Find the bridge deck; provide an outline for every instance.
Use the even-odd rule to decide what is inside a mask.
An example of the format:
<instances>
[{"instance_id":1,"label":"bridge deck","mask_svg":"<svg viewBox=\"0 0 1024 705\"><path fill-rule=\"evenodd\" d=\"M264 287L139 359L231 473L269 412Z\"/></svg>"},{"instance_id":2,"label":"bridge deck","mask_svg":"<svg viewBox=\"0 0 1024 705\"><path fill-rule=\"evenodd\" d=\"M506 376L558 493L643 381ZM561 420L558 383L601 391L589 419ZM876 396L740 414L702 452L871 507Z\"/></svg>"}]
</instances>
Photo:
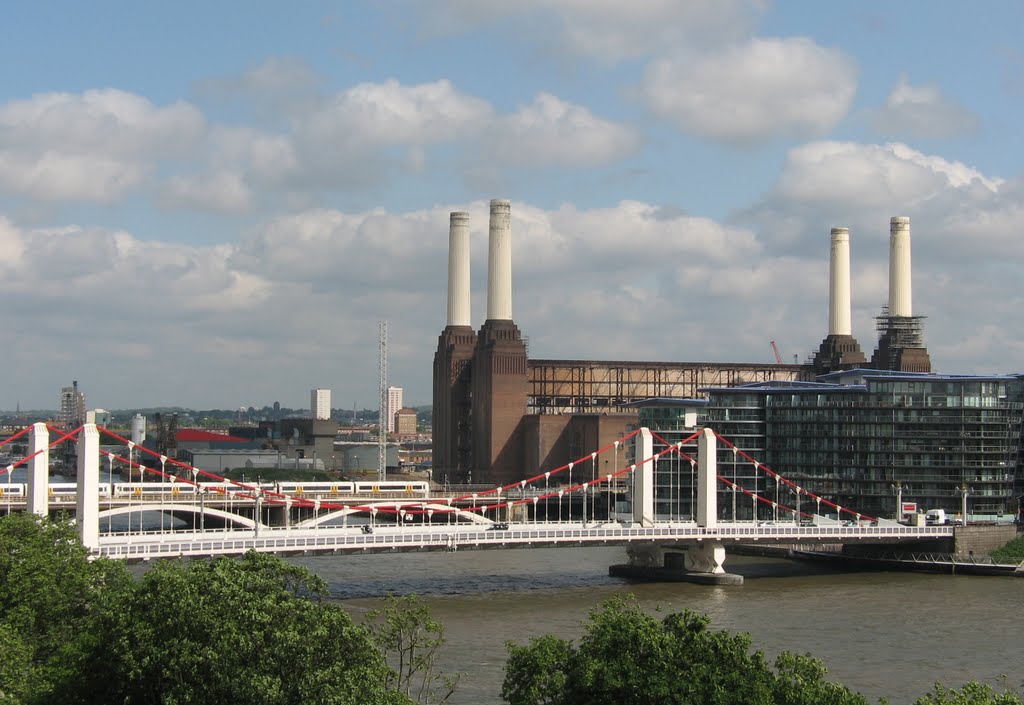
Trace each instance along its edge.
<instances>
[{"instance_id":1,"label":"bridge deck","mask_svg":"<svg viewBox=\"0 0 1024 705\"><path fill-rule=\"evenodd\" d=\"M863 526L756 526L751 523L722 524L713 528L704 528L692 523L661 523L648 527L623 525L617 522L576 523L534 523L513 525L506 529L496 529L481 525L377 526L372 533L363 533L360 527L325 527L310 529L262 527L258 530L192 531L102 535L94 555L137 561L164 557L234 555L253 550L286 554L379 552L588 545L648 542L688 544L710 539L732 544L755 542L810 544L864 542L898 542L948 538L953 535L953 527Z\"/></svg>"}]
</instances>

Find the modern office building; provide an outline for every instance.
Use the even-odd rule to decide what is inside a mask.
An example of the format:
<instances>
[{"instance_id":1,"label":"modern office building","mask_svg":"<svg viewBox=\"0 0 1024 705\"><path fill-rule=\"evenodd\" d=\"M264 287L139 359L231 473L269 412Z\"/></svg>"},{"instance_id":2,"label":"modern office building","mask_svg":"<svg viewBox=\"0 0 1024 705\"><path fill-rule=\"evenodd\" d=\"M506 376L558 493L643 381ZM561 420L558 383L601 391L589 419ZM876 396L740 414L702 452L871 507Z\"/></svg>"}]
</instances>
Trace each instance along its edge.
<instances>
[{"instance_id":1,"label":"modern office building","mask_svg":"<svg viewBox=\"0 0 1024 705\"><path fill-rule=\"evenodd\" d=\"M942 508L952 517L960 514L964 489L968 495L968 512L972 520L1009 516L1016 511L1020 484L1016 474L1024 415L1024 379L1012 376L967 376L857 369L826 375L821 382L768 383L706 389L707 400L650 400L639 407L639 423L655 430L666 442L673 443L692 434L693 412L697 411L697 423L712 428L766 466L830 501L869 515L893 518L897 512L897 496L923 509ZM792 489L768 480L747 460L724 447L719 450L718 473L746 489L793 507L796 501ZM753 506L740 492L739 501L724 482L719 489L721 515L750 520ZM684 499L689 490L686 472L675 481ZM759 504L759 518L766 518L771 506Z\"/></svg>"},{"instance_id":2,"label":"modern office building","mask_svg":"<svg viewBox=\"0 0 1024 705\"><path fill-rule=\"evenodd\" d=\"M311 400L310 404L311 418L315 420L329 420L331 417L331 392L329 389L317 388L311 391Z\"/></svg>"}]
</instances>

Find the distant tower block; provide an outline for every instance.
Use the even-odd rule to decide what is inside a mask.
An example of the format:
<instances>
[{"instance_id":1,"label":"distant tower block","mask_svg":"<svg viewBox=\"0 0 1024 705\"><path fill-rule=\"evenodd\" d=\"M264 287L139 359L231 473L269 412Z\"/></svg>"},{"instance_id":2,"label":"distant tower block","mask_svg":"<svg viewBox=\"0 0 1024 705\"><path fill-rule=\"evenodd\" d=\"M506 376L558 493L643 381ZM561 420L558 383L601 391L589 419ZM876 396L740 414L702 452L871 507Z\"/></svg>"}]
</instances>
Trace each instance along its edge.
<instances>
[{"instance_id":1,"label":"distant tower block","mask_svg":"<svg viewBox=\"0 0 1024 705\"><path fill-rule=\"evenodd\" d=\"M866 365L866 358L857 341L852 335L851 312L849 231L846 227L833 227L831 231L831 244L829 290L829 322L828 335L822 342L813 360L815 372L819 374Z\"/></svg>"},{"instance_id":2,"label":"distant tower block","mask_svg":"<svg viewBox=\"0 0 1024 705\"><path fill-rule=\"evenodd\" d=\"M871 366L877 369L910 372L931 372L931 367L929 354L923 344L921 324L924 317L912 315L911 244L910 218L899 215L890 219L889 304L876 319L876 328L879 335L878 346L872 357Z\"/></svg>"},{"instance_id":3,"label":"distant tower block","mask_svg":"<svg viewBox=\"0 0 1024 705\"><path fill-rule=\"evenodd\" d=\"M448 312L447 325L440 335L433 368L433 445L432 460L436 481L465 482L470 479L472 463L471 434L471 366L477 336L470 323L470 269L469 214L464 212L451 212L450 217L448 287Z\"/></svg>"},{"instance_id":4,"label":"distant tower block","mask_svg":"<svg viewBox=\"0 0 1024 705\"><path fill-rule=\"evenodd\" d=\"M511 238L510 202L505 200L492 200L490 204L489 242L488 317L478 333L472 365L472 441L474 481L501 484L517 481L523 476L523 413L528 401L528 376L526 347L519 330L512 319Z\"/></svg>"}]
</instances>

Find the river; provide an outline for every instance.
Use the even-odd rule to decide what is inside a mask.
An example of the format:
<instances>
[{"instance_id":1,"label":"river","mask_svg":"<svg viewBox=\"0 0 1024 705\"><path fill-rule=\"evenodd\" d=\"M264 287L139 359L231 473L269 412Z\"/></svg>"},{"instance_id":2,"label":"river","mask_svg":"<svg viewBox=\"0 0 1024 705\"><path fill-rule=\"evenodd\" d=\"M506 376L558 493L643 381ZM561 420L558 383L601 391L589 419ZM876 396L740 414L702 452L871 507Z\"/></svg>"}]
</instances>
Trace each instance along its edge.
<instances>
[{"instance_id":1,"label":"river","mask_svg":"<svg viewBox=\"0 0 1024 705\"><path fill-rule=\"evenodd\" d=\"M772 659L781 650L809 652L826 663L830 677L875 700L886 696L892 705L904 705L927 692L936 680L955 687L970 679L994 683L1005 673L1008 685L1020 687L1024 676L1024 637L1017 611L1024 597L1024 580L1006 577L978 577L876 572L840 572L805 563L775 559L729 556L726 569L746 576L742 587L712 587L678 583L635 583L607 576L607 565L625 561L623 547L593 547L328 556L291 559L326 579L332 593L357 618L379 605L379 595L417 593L446 628L447 643L439 660L441 670L465 672L458 689L449 702L455 705L499 705L507 639L520 644L548 632L570 640L580 637L588 611L613 595L632 593L645 610L679 611L688 609L709 615L713 628L751 633L755 647Z\"/></svg>"}]
</instances>

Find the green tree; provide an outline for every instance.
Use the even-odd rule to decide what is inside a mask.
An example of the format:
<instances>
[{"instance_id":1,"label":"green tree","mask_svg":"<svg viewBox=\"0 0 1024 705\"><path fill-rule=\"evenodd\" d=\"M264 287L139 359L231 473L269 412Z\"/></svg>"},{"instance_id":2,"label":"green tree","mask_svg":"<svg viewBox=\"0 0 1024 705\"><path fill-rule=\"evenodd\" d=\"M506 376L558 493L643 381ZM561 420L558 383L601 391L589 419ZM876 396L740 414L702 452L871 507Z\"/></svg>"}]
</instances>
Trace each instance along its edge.
<instances>
[{"instance_id":1,"label":"green tree","mask_svg":"<svg viewBox=\"0 0 1024 705\"><path fill-rule=\"evenodd\" d=\"M750 652L750 635L710 631L708 618L687 611L667 615L661 621L642 612L632 598L615 597L591 613L578 647L550 636L532 640L526 647L508 643L509 654L501 696L512 705L726 705L799 705L828 702L832 705L866 705L866 699L844 687L824 681L825 667L810 657L784 653L777 662L778 674L772 671L761 652Z\"/></svg>"},{"instance_id":2,"label":"green tree","mask_svg":"<svg viewBox=\"0 0 1024 705\"><path fill-rule=\"evenodd\" d=\"M386 683L387 687L396 689L417 703L430 704L443 703L455 692L461 674L445 674L436 669L435 663L438 651L445 642L444 626L430 615L429 609L414 595L398 597L390 595L383 598L386 605L367 614L367 623L380 650L384 653L392 671Z\"/></svg>"},{"instance_id":3,"label":"green tree","mask_svg":"<svg viewBox=\"0 0 1024 705\"><path fill-rule=\"evenodd\" d=\"M355 625L341 607L321 601L326 592L324 582L304 569L252 551L239 560L163 561L142 577L136 588L116 601L109 601L69 659L77 665L58 694L61 702L188 705L237 702L258 705L363 705L367 703L409 703L405 697L386 686L391 673L365 628Z\"/></svg>"},{"instance_id":4,"label":"green tree","mask_svg":"<svg viewBox=\"0 0 1024 705\"><path fill-rule=\"evenodd\" d=\"M1022 700L1019 694L1008 690L999 693L989 685L976 682L966 683L961 689L950 689L937 683L930 692L915 701L914 705L1022 705Z\"/></svg>"},{"instance_id":5,"label":"green tree","mask_svg":"<svg viewBox=\"0 0 1024 705\"><path fill-rule=\"evenodd\" d=\"M56 702L51 693L55 682L66 678L67 664L60 656L87 628L106 592L112 593L131 585L131 576L122 564L104 560L88 561L88 552L79 542L73 522L62 519L54 522L25 511L0 518L0 651L3 655L0 670L0 689L6 702Z\"/></svg>"}]
</instances>

